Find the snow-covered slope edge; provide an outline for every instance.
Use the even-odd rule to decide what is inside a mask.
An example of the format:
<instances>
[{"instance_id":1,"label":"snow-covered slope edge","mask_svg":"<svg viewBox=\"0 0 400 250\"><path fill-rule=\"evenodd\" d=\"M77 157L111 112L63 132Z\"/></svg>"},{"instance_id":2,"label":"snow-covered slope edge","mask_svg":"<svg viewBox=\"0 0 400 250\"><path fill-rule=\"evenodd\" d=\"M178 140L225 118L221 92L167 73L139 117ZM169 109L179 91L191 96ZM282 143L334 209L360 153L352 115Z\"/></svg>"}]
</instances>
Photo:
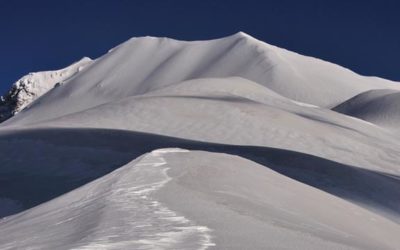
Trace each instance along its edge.
<instances>
[{"instance_id":1,"label":"snow-covered slope edge","mask_svg":"<svg viewBox=\"0 0 400 250\"><path fill-rule=\"evenodd\" d=\"M198 225L193 222L169 209L152 197L152 193L162 188L171 179L166 173L168 168L162 155L171 153L176 154L186 153L186 150L176 149L166 149L154 151L101 178L56 199L29 210L21 214L9 217L0 222L0 248L4 250L9 249L59 249L94 249L205 249L213 244L207 227Z\"/></svg>"},{"instance_id":2,"label":"snow-covered slope edge","mask_svg":"<svg viewBox=\"0 0 400 250\"><path fill-rule=\"evenodd\" d=\"M367 91L353 97L334 108L333 110L354 117L359 118L390 130L399 132L400 116L400 112L399 108L400 104L400 92L392 89L381 89L377 90L373 90Z\"/></svg>"},{"instance_id":3,"label":"snow-covered slope edge","mask_svg":"<svg viewBox=\"0 0 400 250\"><path fill-rule=\"evenodd\" d=\"M395 249L400 243L398 236L400 232L400 226L388 220L343 200L283 176L267 168L236 156L178 149L159 149L143 156L107 175L69 193L17 215L0 220L0 247L5 250L16 249L60 249L233 249L291 249L295 247L299 249ZM305 199L314 202L304 202Z\"/></svg>"},{"instance_id":4,"label":"snow-covered slope edge","mask_svg":"<svg viewBox=\"0 0 400 250\"><path fill-rule=\"evenodd\" d=\"M73 76L79 72L85 67L89 65L92 61L89 57L85 57L80 60L65 68L58 70L29 73L16 81L6 95L0 97L0 122L4 121L22 110L35 100L50 90L58 83L60 84Z\"/></svg>"},{"instance_id":5,"label":"snow-covered slope edge","mask_svg":"<svg viewBox=\"0 0 400 250\"><path fill-rule=\"evenodd\" d=\"M198 79L184 82L140 96L129 97L102 105L80 112L30 125L34 127L96 128L119 129L163 135L192 140L227 144L263 146L285 149L306 153L354 166L382 171L398 175L400 171L398 167L397 160L400 155L400 149L397 141L393 141L392 134L384 133L380 128L359 120L355 120L327 109L308 107L293 102L258 84L242 78L232 78ZM29 115L30 110L26 110L25 117L34 119L38 117Z\"/></svg>"}]
</instances>

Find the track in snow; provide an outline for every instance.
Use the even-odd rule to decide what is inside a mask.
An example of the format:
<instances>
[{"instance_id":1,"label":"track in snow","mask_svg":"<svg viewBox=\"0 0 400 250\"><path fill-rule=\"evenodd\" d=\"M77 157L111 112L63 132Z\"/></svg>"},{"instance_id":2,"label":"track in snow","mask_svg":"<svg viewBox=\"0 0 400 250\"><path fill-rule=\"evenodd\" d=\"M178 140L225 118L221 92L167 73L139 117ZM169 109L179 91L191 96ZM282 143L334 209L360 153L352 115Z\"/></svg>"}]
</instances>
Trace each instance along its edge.
<instances>
[{"instance_id":1,"label":"track in snow","mask_svg":"<svg viewBox=\"0 0 400 250\"><path fill-rule=\"evenodd\" d=\"M171 210L153 198L152 194L163 187L170 179L167 174L166 162L162 156L169 153L188 152L180 149L156 150L108 175L51 202L27 211L20 219L20 224L14 222L19 220L14 216L9 217L0 222L0 232L2 236L0 243L2 249L25 249L29 246L29 250L42 249L78 249L82 250L121 249L197 249L202 250L214 245L211 240L210 229L204 226L200 226ZM56 207L65 200L69 201L64 206ZM35 233L31 232L32 228L26 225L35 225ZM35 223L37 217L42 220ZM6 235L13 235L11 238ZM16 237L19 233L21 237Z\"/></svg>"}]
</instances>

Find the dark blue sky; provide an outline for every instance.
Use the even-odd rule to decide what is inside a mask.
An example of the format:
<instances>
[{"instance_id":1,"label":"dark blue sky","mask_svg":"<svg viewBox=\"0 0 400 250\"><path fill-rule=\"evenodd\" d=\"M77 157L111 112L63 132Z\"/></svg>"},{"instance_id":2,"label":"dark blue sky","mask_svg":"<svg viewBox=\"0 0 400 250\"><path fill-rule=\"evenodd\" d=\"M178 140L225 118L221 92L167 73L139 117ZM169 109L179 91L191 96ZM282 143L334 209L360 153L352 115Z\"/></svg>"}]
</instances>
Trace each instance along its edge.
<instances>
[{"instance_id":1,"label":"dark blue sky","mask_svg":"<svg viewBox=\"0 0 400 250\"><path fill-rule=\"evenodd\" d=\"M400 81L400 4L395 1L274 1L253 1L249 0L235 1L202 0L198 1L184 0L89 0L40 1L0 0L0 93L4 93L11 83L28 72L61 68L85 56L96 58L111 48L131 37L148 35L169 37L188 40L217 38L232 34L240 30L266 42L304 54L314 56L340 64L362 74L379 76Z\"/></svg>"}]
</instances>

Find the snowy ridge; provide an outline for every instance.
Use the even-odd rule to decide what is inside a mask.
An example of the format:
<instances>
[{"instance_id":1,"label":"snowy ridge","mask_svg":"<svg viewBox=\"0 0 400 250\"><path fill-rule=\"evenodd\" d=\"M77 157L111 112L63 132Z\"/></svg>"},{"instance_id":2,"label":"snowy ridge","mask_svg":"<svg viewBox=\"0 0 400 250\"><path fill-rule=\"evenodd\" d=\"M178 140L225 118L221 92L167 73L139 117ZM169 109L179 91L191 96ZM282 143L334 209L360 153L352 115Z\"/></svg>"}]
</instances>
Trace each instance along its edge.
<instances>
[{"instance_id":1,"label":"snowy ridge","mask_svg":"<svg viewBox=\"0 0 400 250\"><path fill-rule=\"evenodd\" d=\"M284 176L263 166L233 155L168 148L155 150L96 180L55 199L16 215L4 218L0 222L0 245L3 250L20 249L42 250L53 249L71 249L82 250L105 249L218 249L246 248L259 249L267 247L271 249L291 249L295 247L302 249L395 249L400 242L398 238L400 227L396 223L356 205ZM304 198L314 202L303 202Z\"/></svg>"},{"instance_id":2,"label":"snowy ridge","mask_svg":"<svg viewBox=\"0 0 400 250\"><path fill-rule=\"evenodd\" d=\"M168 168L164 167L165 163L164 154L177 154L189 151L178 149L160 149L145 155L110 174L51 202L25 212L22 218L15 217L21 223L8 228L7 224L15 218L9 217L0 222L0 231L2 236L0 240L1 249L29 249L33 250L54 249L78 249L82 250L115 249L197 249L202 250L214 245L209 234L211 230L206 227L197 225L186 218L169 209L152 197L152 193L162 188L170 179L167 174ZM22 236L27 232L22 228L30 228L23 225L33 224L39 210L50 212L37 225L39 233L20 241L14 241L6 235L18 234ZM51 237L53 243L44 241L46 237ZM74 241L75 234L79 235L80 240ZM65 203L66 207L60 207Z\"/></svg>"},{"instance_id":3,"label":"snowy ridge","mask_svg":"<svg viewBox=\"0 0 400 250\"><path fill-rule=\"evenodd\" d=\"M236 76L255 82L283 96L297 101L322 107L333 107L355 95L368 90L385 88L394 89L400 89L394 82L378 78L364 77L339 66L313 58L300 55L262 42L240 32L231 36L215 40L188 42L165 38L143 37L131 39L115 48L110 52L97 59L83 74L79 74L66 85L53 91L46 98L41 100L42 105L34 105L26 116L19 115L13 123L25 124L53 118L85 110L103 104L129 97L140 95L184 81L202 78L224 78Z\"/></svg>"},{"instance_id":4,"label":"snowy ridge","mask_svg":"<svg viewBox=\"0 0 400 250\"><path fill-rule=\"evenodd\" d=\"M0 249L10 249L221 249L337 249L398 250L400 245L400 148L398 99L400 84L379 78L361 76L345 68L270 45L240 32L234 35L215 40L187 42L166 38L143 37L131 39L91 62L82 70L63 80L67 84L59 84L10 119L0 124L0 207L0 216L9 216L0 220ZM49 79L45 73L40 85Z\"/></svg>"},{"instance_id":5,"label":"snowy ridge","mask_svg":"<svg viewBox=\"0 0 400 250\"><path fill-rule=\"evenodd\" d=\"M29 73L28 75L24 76L14 83L9 91L6 95L1 97L0 106L0 122L16 114L22 110L35 100L50 90L57 84L61 84L82 70L92 62L91 58L85 57L80 60L65 68L59 70Z\"/></svg>"}]
</instances>

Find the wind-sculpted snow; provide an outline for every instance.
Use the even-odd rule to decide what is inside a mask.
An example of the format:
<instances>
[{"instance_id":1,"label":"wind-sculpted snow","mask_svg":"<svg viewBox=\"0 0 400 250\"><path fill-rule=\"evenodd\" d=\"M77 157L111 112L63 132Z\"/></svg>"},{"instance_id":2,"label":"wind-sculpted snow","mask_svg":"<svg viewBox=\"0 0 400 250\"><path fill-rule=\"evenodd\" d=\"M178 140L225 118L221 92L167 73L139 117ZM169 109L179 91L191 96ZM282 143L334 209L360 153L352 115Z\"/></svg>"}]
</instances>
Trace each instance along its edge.
<instances>
[{"instance_id":1,"label":"wind-sculpted snow","mask_svg":"<svg viewBox=\"0 0 400 250\"><path fill-rule=\"evenodd\" d=\"M162 149L145 155L110 174L74 191L42 205L27 211L21 216L14 216L7 218L0 222L0 249L41 249L79 249L83 250L118 249L206 249L213 244L210 234L210 229L204 226L200 226L171 210L155 199L152 194L163 187L170 179L167 174L168 168L163 156L170 153L174 154L188 152L180 149Z\"/></svg>"},{"instance_id":2,"label":"wind-sculpted snow","mask_svg":"<svg viewBox=\"0 0 400 250\"><path fill-rule=\"evenodd\" d=\"M300 105L271 91L266 90L260 85L241 78L229 78L225 79L201 79L184 82L180 84L155 91L145 95L127 98L95 107L91 109L35 124L33 126L79 127L94 128L122 129L170 136L193 140L227 144L263 146L286 149L306 153L347 164L394 174L400 173L397 163L400 152L400 145L393 135L376 126L324 109Z\"/></svg>"},{"instance_id":3,"label":"wind-sculpted snow","mask_svg":"<svg viewBox=\"0 0 400 250\"><path fill-rule=\"evenodd\" d=\"M147 249L282 249L396 249L399 243L400 225L351 203L288 178L265 167L232 155L190 151L179 149L158 149L137 159L107 175L67 194L17 215L4 218L0 223L0 247L5 250L12 249Z\"/></svg>"},{"instance_id":4,"label":"wind-sculpted snow","mask_svg":"<svg viewBox=\"0 0 400 250\"><path fill-rule=\"evenodd\" d=\"M373 90L362 93L344 102L333 109L335 111L370 122L384 128L398 132L399 131L400 117L400 91L393 90L387 89L382 89L378 90Z\"/></svg>"},{"instance_id":5,"label":"wind-sculpted snow","mask_svg":"<svg viewBox=\"0 0 400 250\"><path fill-rule=\"evenodd\" d=\"M188 42L152 37L134 38L118 46L103 56L86 64L84 68L35 100L15 116L0 125L0 217L7 216L0 221L0 249L312 249L399 249L400 221L400 138L398 132L398 83L373 77L365 77L333 64L287 51L257 40L242 32L229 37L207 41Z\"/></svg>"},{"instance_id":6,"label":"wind-sculpted snow","mask_svg":"<svg viewBox=\"0 0 400 250\"><path fill-rule=\"evenodd\" d=\"M394 82L378 78L364 77L339 66L313 58L300 55L262 42L242 32L225 38L207 41L184 42L166 38L143 37L131 39L113 49L108 53L97 59L83 72L79 74L66 84L52 91L47 96L31 107L29 112L18 117L13 124L25 124L57 117L67 114L78 112L102 104L132 96L144 94L157 89L176 84L183 81L201 78L223 78L237 76L253 81L281 95L294 100L323 107L332 107L359 93L372 89L386 88L393 89L400 89Z\"/></svg>"},{"instance_id":7,"label":"wind-sculpted snow","mask_svg":"<svg viewBox=\"0 0 400 250\"><path fill-rule=\"evenodd\" d=\"M128 131L104 129L93 129L43 128L35 129L8 131L0 131L0 162L2 181L0 191L2 207L8 207L8 212L4 211L0 216L9 215L47 201L104 175L135 158L145 153L159 148L174 147L225 153L240 156L255 161L289 177L330 193L338 197L354 202L365 208L396 221L400 221L400 181L395 175L375 169L370 171L360 164L364 156L352 150L358 165L344 164L308 154L276 148L221 144L187 140L151 134ZM391 163L381 156L379 161L396 170L396 162ZM10 206L10 202L20 205L16 207Z\"/></svg>"}]
</instances>

